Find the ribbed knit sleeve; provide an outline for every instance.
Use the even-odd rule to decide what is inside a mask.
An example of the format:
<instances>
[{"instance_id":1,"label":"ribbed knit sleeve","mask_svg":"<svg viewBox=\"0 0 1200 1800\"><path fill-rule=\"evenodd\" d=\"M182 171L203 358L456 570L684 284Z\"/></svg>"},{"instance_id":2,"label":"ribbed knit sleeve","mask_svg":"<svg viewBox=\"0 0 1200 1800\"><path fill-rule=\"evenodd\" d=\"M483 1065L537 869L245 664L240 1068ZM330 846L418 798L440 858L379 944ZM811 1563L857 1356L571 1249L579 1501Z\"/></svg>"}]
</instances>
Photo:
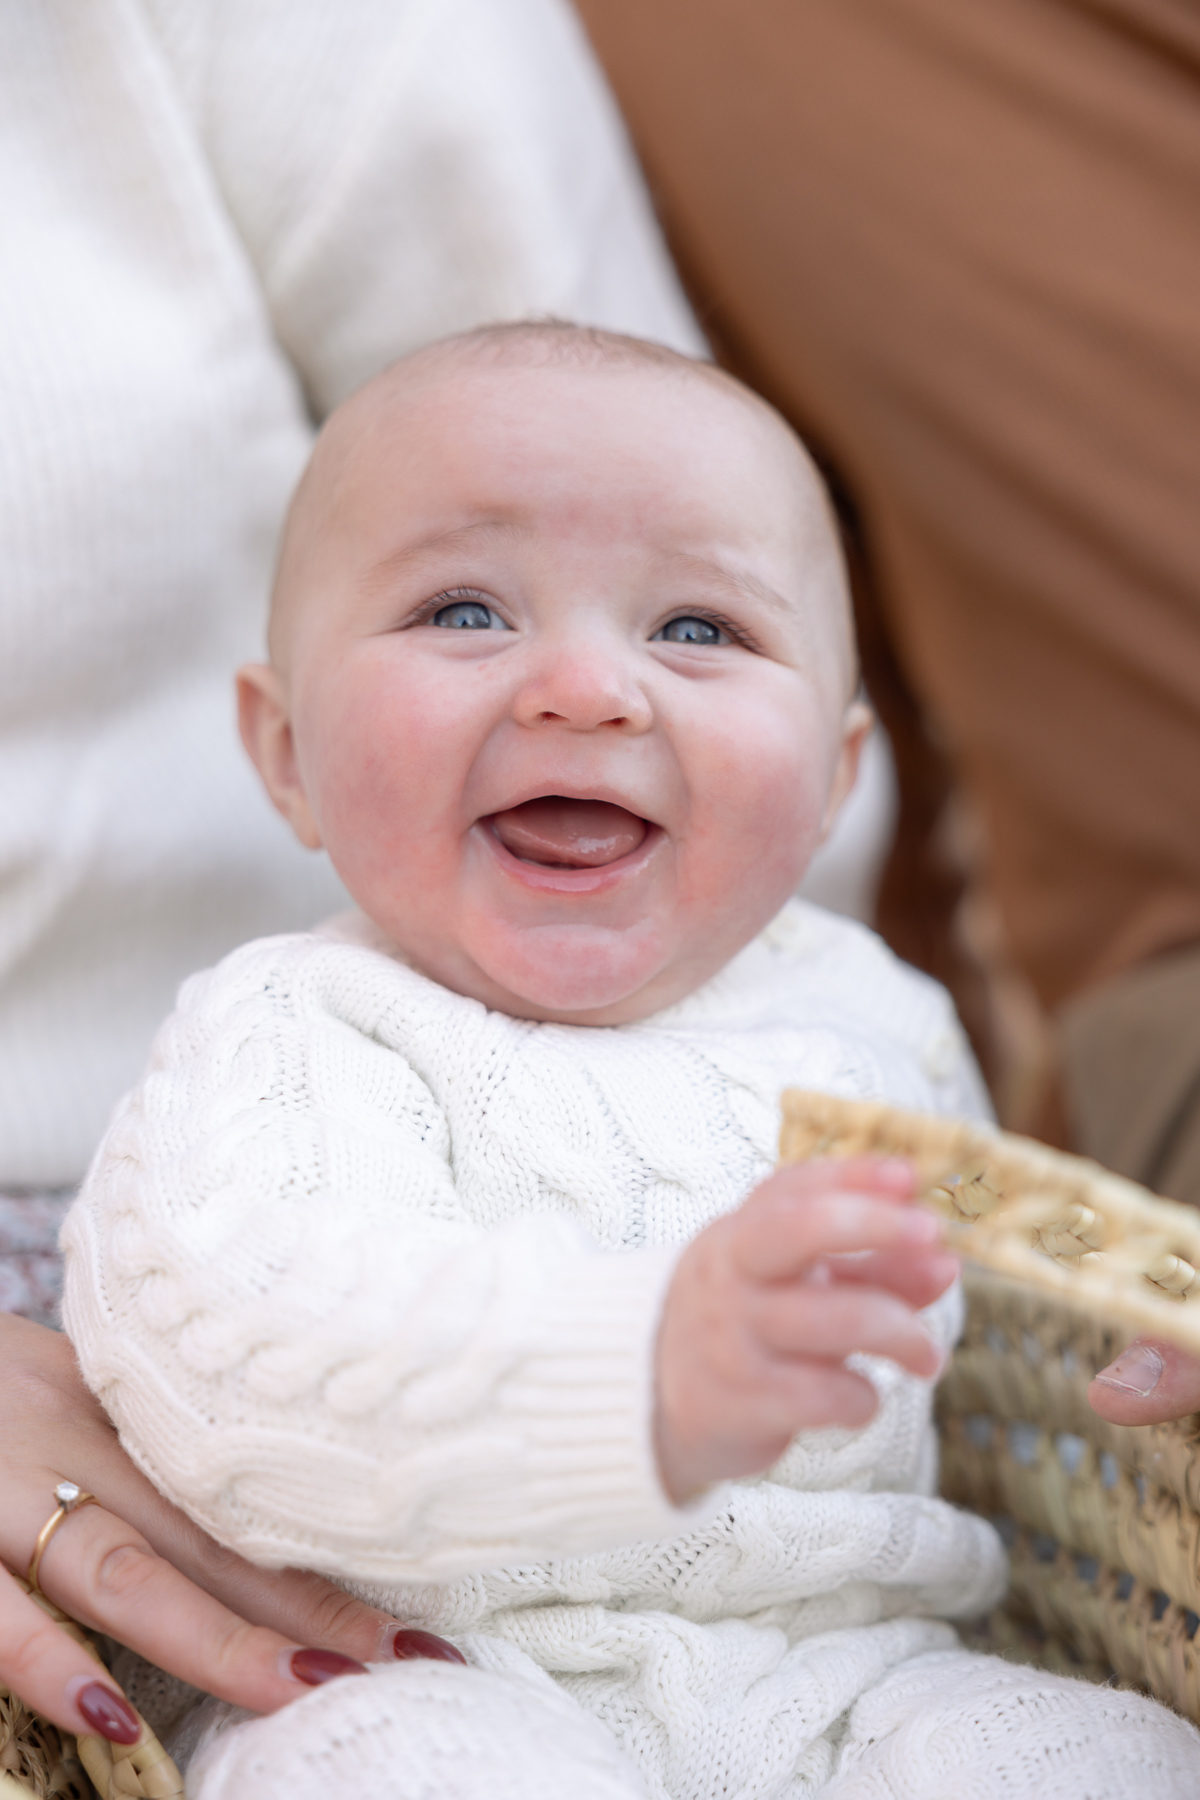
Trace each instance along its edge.
<instances>
[{"instance_id":1,"label":"ribbed knit sleeve","mask_svg":"<svg viewBox=\"0 0 1200 1800\"><path fill-rule=\"evenodd\" d=\"M675 1534L698 1515L671 1507L659 1489L650 1442L653 1336L675 1249L601 1251L569 1217L519 1212L485 1229L456 1189L452 1136L426 1082L398 1048L417 1001L472 1008L369 952L301 937L254 944L184 986L179 1009L160 1035L150 1073L119 1112L63 1233L67 1270L64 1316L86 1378L117 1424L123 1443L158 1487L219 1539L264 1565L294 1564L369 1581L423 1580Z\"/></svg>"},{"instance_id":2,"label":"ribbed knit sleeve","mask_svg":"<svg viewBox=\"0 0 1200 1800\"><path fill-rule=\"evenodd\" d=\"M277 337L297 365L318 418L388 361L426 342L486 320L548 313L645 335L703 355L705 347L663 248L624 128L577 19L563 0L184 0L148 0L227 206L260 277Z\"/></svg>"}]
</instances>

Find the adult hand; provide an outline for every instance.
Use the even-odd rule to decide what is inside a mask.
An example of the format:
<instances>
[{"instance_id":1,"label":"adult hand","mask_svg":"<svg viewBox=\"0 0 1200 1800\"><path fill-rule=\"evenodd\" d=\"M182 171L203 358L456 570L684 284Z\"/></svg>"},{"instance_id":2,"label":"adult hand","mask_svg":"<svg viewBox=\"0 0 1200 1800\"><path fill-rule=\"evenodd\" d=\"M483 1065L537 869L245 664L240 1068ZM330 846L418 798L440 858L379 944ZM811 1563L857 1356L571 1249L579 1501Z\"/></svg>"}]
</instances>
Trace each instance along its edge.
<instances>
[{"instance_id":1,"label":"adult hand","mask_svg":"<svg viewBox=\"0 0 1200 1800\"><path fill-rule=\"evenodd\" d=\"M853 1351L885 1355L926 1379L939 1373L941 1354L915 1314L944 1291L958 1271L958 1260L941 1249L941 1226L934 1216L914 1209L915 1175L907 1163L863 1157L785 1167L759 1186L737 1211L716 1220L692 1241L679 1261L664 1303L656 1354L656 1446L663 1487L678 1502L714 1479L758 1472L776 1460L798 1430L831 1424L862 1425L873 1415L878 1401L871 1382L843 1365Z\"/></svg>"},{"instance_id":2,"label":"adult hand","mask_svg":"<svg viewBox=\"0 0 1200 1800\"><path fill-rule=\"evenodd\" d=\"M1088 1399L1096 1414L1117 1425L1142 1425L1174 1420L1200 1410L1200 1359L1158 1340L1137 1339L1107 1368L1099 1372L1089 1387Z\"/></svg>"},{"instance_id":3,"label":"adult hand","mask_svg":"<svg viewBox=\"0 0 1200 1800\"><path fill-rule=\"evenodd\" d=\"M82 1382L69 1343L61 1335L12 1315L0 1314L0 1597L0 1678L31 1707L71 1732L132 1743L138 1735L136 1719L111 1679L4 1571L26 1573L40 1529L55 1510L54 1487L71 1479L100 1501L70 1513L53 1534L42 1557L38 1584L61 1608L195 1686L257 1712L271 1712L322 1680L360 1669L363 1661L393 1654L395 1620L354 1600L318 1575L260 1570L215 1543L159 1495L123 1453L111 1423Z\"/></svg>"}]
</instances>

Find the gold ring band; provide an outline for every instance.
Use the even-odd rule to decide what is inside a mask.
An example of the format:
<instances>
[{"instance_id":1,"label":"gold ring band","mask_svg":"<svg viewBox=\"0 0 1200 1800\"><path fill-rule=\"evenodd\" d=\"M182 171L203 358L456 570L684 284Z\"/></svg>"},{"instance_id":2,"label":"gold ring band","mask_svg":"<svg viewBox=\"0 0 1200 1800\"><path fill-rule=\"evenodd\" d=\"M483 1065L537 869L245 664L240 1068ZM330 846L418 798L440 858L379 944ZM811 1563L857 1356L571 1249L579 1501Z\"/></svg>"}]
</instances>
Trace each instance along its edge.
<instances>
[{"instance_id":1,"label":"gold ring band","mask_svg":"<svg viewBox=\"0 0 1200 1800\"><path fill-rule=\"evenodd\" d=\"M58 1503L57 1509L45 1523L37 1537L27 1576L30 1588L36 1594L42 1593L38 1578L41 1561L48 1544L60 1525L69 1514L88 1504L100 1504L95 1495L80 1488L74 1482L62 1481L53 1492Z\"/></svg>"}]
</instances>

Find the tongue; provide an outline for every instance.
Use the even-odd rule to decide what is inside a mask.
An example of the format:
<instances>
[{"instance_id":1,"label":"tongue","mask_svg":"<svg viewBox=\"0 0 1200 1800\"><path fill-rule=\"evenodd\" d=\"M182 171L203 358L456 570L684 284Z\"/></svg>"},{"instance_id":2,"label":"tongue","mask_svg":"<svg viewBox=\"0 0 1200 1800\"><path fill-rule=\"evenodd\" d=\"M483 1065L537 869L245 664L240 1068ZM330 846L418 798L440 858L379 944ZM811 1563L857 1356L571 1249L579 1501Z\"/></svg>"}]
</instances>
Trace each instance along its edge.
<instances>
[{"instance_id":1,"label":"tongue","mask_svg":"<svg viewBox=\"0 0 1200 1800\"><path fill-rule=\"evenodd\" d=\"M490 821L501 843L512 855L544 866L591 867L606 865L638 849L647 834L646 822L620 806L596 801L546 796L493 815Z\"/></svg>"}]
</instances>

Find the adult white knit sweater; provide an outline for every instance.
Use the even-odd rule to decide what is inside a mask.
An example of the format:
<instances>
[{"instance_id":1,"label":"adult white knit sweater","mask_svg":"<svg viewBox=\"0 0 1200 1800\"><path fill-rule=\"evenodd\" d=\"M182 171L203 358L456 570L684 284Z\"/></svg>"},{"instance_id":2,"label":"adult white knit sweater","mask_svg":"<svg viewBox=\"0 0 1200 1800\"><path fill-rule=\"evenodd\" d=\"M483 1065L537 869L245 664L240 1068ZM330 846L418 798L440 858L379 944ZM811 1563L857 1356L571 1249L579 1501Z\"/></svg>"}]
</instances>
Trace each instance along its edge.
<instances>
[{"instance_id":1,"label":"adult white knit sweater","mask_svg":"<svg viewBox=\"0 0 1200 1800\"><path fill-rule=\"evenodd\" d=\"M795 903L697 994L642 1023L605 1030L523 1023L442 989L383 951L367 926L253 943L186 984L142 1085L120 1110L66 1226L66 1323L87 1377L150 1479L219 1538L260 1562L323 1569L399 1615L472 1639L485 1667L533 1660L608 1722L636 1716L645 1682L696 1710L736 1714L739 1755L754 1758L780 1709L803 1741L825 1741L863 1687L906 1658L950 1641L939 1619L981 1611L1002 1583L1002 1554L988 1526L937 1501L928 1387L885 1361L864 1360L882 1404L865 1430L803 1433L772 1472L676 1510L659 1489L650 1444L652 1350L661 1298L682 1243L741 1199L773 1164L780 1089L789 1082L921 1108L978 1114L984 1106L970 1057L943 991L900 963L865 928ZM955 1306L939 1304L930 1322L949 1341ZM686 1754L704 1760L700 1728Z\"/></svg>"},{"instance_id":2,"label":"adult white knit sweater","mask_svg":"<svg viewBox=\"0 0 1200 1800\"><path fill-rule=\"evenodd\" d=\"M77 1181L115 1100L143 1067L152 1035L183 975L261 932L304 927L344 901L324 860L305 856L271 812L235 740L230 679L237 662L259 654L278 522L321 416L395 355L478 321L548 311L704 350L661 246L617 116L564 0L9 0L0 9L0 350L4 394L0 438L0 1187Z\"/></svg>"}]
</instances>

